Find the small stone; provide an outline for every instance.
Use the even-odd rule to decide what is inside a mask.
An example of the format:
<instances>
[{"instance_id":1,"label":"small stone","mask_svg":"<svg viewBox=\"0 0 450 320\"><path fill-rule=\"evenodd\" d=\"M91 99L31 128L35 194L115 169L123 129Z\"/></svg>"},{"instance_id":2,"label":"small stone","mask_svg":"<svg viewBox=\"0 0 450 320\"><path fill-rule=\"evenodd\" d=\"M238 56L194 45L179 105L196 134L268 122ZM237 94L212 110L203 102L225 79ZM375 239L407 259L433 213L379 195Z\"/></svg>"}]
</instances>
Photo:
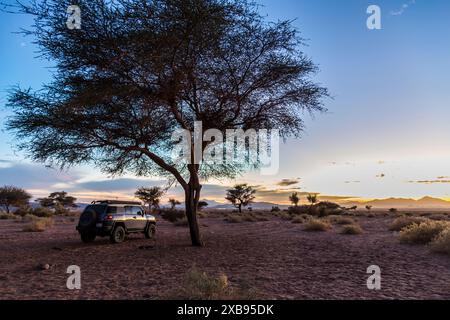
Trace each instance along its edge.
<instances>
[{"instance_id":1,"label":"small stone","mask_svg":"<svg viewBox=\"0 0 450 320\"><path fill-rule=\"evenodd\" d=\"M41 264L38 266L40 270L48 270L50 269L50 265L48 264Z\"/></svg>"}]
</instances>

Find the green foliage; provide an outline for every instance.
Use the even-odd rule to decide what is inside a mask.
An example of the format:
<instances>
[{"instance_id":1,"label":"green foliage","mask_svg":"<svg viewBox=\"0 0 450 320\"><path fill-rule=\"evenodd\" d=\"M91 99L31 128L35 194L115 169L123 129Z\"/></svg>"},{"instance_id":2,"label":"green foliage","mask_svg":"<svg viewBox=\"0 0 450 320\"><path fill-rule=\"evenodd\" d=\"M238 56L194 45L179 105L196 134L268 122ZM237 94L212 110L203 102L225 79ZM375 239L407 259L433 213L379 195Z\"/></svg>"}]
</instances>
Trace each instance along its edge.
<instances>
[{"instance_id":1,"label":"green foliage","mask_svg":"<svg viewBox=\"0 0 450 320\"><path fill-rule=\"evenodd\" d=\"M146 204L148 205L150 210L153 208L155 210L159 208L160 200L160 199L164 194L164 190L163 190L159 187L155 186L155 187L148 188L144 187L140 187L135 193L135 196Z\"/></svg>"},{"instance_id":2,"label":"green foliage","mask_svg":"<svg viewBox=\"0 0 450 320\"><path fill-rule=\"evenodd\" d=\"M231 202L238 209L241 214L242 210L242 207L246 207L254 201L255 197L256 190L246 184L237 184L239 185L235 185L233 189L229 189L227 190L227 194L225 199Z\"/></svg>"},{"instance_id":3,"label":"green foliage","mask_svg":"<svg viewBox=\"0 0 450 320\"><path fill-rule=\"evenodd\" d=\"M298 204L300 200L300 198L298 192L293 192L295 193L292 193L289 197L290 202L295 206L298 206Z\"/></svg>"},{"instance_id":4,"label":"green foliage","mask_svg":"<svg viewBox=\"0 0 450 320\"><path fill-rule=\"evenodd\" d=\"M6 213L10 213L11 207L18 207L22 206L27 205L32 196L27 192L23 189L12 186L4 186L0 188L0 207L4 209Z\"/></svg>"}]
</instances>

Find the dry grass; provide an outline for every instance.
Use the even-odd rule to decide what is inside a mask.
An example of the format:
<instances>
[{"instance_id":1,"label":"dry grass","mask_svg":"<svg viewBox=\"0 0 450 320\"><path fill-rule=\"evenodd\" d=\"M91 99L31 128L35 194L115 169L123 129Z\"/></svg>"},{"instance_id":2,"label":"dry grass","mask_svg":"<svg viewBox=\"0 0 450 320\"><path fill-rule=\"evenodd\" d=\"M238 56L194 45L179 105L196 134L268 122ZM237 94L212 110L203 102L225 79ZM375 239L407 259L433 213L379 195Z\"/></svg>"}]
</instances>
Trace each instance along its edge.
<instances>
[{"instance_id":1,"label":"dry grass","mask_svg":"<svg viewBox=\"0 0 450 320\"><path fill-rule=\"evenodd\" d=\"M317 219L310 219L305 225L304 231L318 231L322 232L331 229L331 225L328 221Z\"/></svg>"},{"instance_id":2,"label":"dry grass","mask_svg":"<svg viewBox=\"0 0 450 320\"><path fill-rule=\"evenodd\" d=\"M20 216L15 215L10 213L9 214L7 213L1 213L0 216L0 220L15 220L20 219Z\"/></svg>"},{"instance_id":3,"label":"dry grass","mask_svg":"<svg viewBox=\"0 0 450 320\"><path fill-rule=\"evenodd\" d=\"M396 219L389 225L389 230L392 231L400 231L406 227L408 227L414 224L419 224L423 222L427 221L427 219L420 217L408 217L404 216Z\"/></svg>"},{"instance_id":4,"label":"dry grass","mask_svg":"<svg viewBox=\"0 0 450 320\"><path fill-rule=\"evenodd\" d=\"M243 213L241 214L231 214L226 217L225 220L226 221L230 223L255 222L269 221L270 220L267 216L262 214L247 213Z\"/></svg>"},{"instance_id":5,"label":"dry grass","mask_svg":"<svg viewBox=\"0 0 450 320\"><path fill-rule=\"evenodd\" d=\"M53 219L49 218L39 218L32 220L29 224L24 226L23 229L24 232L42 232L51 227L55 224L54 223Z\"/></svg>"},{"instance_id":6,"label":"dry grass","mask_svg":"<svg viewBox=\"0 0 450 320\"><path fill-rule=\"evenodd\" d=\"M433 241L440 233L446 229L450 228L450 223L442 221L427 221L419 224L413 224L405 228L400 231L400 238L399 238L402 243L417 244L427 244Z\"/></svg>"},{"instance_id":7,"label":"dry grass","mask_svg":"<svg viewBox=\"0 0 450 320\"><path fill-rule=\"evenodd\" d=\"M173 223L175 226L183 227L188 226L188 221L187 217L183 217L183 218L175 220Z\"/></svg>"},{"instance_id":8,"label":"dry grass","mask_svg":"<svg viewBox=\"0 0 450 320\"><path fill-rule=\"evenodd\" d=\"M363 233L363 229L357 224L347 224L349 225L344 225L340 233L340 234L347 235L358 235Z\"/></svg>"},{"instance_id":9,"label":"dry grass","mask_svg":"<svg viewBox=\"0 0 450 320\"><path fill-rule=\"evenodd\" d=\"M171 295L170 299L193 300L253 300L257 298L256 291L249 289L245 289L233 287L229 284L228 278L225 274L221 274L217 277L213 277L201 271L195 267L192 267L186 274L182 283L182 287L172 294Z\"/></svg>"},{"instance_id":10,"label":"dry grass","mask_svg":"<svg viewBox=\"0 0 450 320\"><path fill-rule=\"evenodd\" d=\"M302 224L307 222L311 220L312 218L312 216L305 214L300 214L302 215L294 216L291 221L291 222L297 224Z\"/></svg>"},{"instance_id":11,"label":"dry grass","mask_svg":"<svg viewBox=\"0 0 450 320\"><path fill-rule=\"evenodd\" d=\"M330 217L330 221L338 225L351 225L356 223L357 222L353 219L349 217L337 216L335 217Z\"/></svg>"},{"instance_id":12,"label":"dry grass","mask_svg":"<svg viewBox=\"0 0 450 320\"><path fill-rule=\"evenodd\" d=\"M430 245L432 251L435 252L450 255L450 227L448 228L447 228L443 231L434 239Z\"/></svg>"}]
</instances>

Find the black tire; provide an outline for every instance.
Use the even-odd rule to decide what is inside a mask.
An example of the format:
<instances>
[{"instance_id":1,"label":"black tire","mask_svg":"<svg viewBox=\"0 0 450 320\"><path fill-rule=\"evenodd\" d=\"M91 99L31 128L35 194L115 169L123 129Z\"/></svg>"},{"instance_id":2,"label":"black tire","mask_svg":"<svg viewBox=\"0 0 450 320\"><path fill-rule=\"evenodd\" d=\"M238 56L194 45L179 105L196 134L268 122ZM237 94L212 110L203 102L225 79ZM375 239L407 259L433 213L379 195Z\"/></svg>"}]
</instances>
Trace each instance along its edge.
<instances>
[{"instance_id":1,"label":"black tire","mask_svg":"<svg viewBox=\"0 0 450 320\"><path fill-rule=\"evenodd\" d=\"M153 239L155 237L156 229L155 224L151 223L152 224L149 224L144 233L146 238L149 239Z\"/></svg>"},{"instance_id":2,"label":"black tire","mask_svg":"<svg viewBox=\"0 0 450 320\"><path fill-rule=\"evenodd\" d=\"M88 232L84 232L80 234L81 238L81 240L85 243L90 243L94 241L96 237L96 235L97 234Z\"/></svg>"},{"instance_id":3,"label":"black tire","mask_svg":"<svg viewBox=\"0 0 450 320\"><path fill-rule=\"evenodd\" d=\"M120 243L124 241L125 240L126 232L123 226L116 226L110 236L110 241L113 243Z\"/></svg>"},{"instance_id":4,"label":"black tire","mask_svg":"<svg viewBox=\"0 0 450 320\"><path fill-rule=\"evenodd\" d=\"M95 211L91 210L85 210L81 215L79 221L79 226L84 229L95 228L95 226L97 219L97 214Z\"/></svg>"}]
</instances>

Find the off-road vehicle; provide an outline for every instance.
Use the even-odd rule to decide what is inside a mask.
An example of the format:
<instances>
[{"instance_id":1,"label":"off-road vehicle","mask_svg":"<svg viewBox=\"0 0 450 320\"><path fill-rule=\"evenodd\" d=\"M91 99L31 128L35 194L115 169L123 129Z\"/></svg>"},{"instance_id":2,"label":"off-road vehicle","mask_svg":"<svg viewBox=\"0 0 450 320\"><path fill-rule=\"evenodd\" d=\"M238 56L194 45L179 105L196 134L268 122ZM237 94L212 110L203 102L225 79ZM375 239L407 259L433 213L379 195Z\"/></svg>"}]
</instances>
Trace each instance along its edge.
<instances>
[{"instance_id":1,"label":"off-road vehicle","mask_svg":"<svg viewBox=\"0 0 450 320\"><path fill-rule=\"evenodd\" d=\"M156 230L156 220L154 216L147 214L144 208L139 202L122 201L112 200L103 200L93 202L85 208L81 215L76 229L80 234L82 241L86 243L94 241L97 236L104 237L109 235L111 243L119 243L124 241L127 234L134 233L142 233L149 239L153 238Z\"/></svg>"}]
</instances>

